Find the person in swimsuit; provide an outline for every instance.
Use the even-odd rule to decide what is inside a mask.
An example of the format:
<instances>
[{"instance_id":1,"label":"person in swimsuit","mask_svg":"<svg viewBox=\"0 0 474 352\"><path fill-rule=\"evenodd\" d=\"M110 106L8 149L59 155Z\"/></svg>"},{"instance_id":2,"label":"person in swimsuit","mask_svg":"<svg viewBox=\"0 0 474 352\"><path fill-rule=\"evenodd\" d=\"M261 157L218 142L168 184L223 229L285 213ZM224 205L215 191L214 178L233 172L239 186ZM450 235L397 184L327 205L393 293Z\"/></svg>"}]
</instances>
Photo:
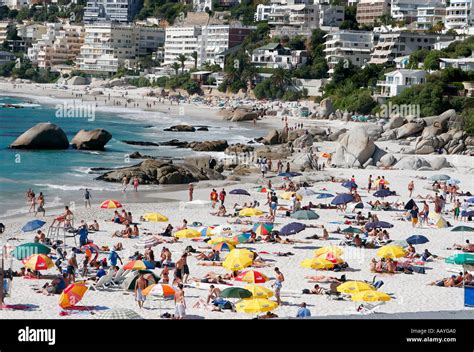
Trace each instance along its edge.
<instances>
[{"instance_id":1,"label":"person in swimsuit","mask_svg":"<svg viewBox=\"0 0 474 352\"><path fill-rule=\"evenodd\" d=\"M182 320L185 316L186 305L184 295L183 284L179 283L181 284L178 284L178 290L176 290L174 298L175 304L175 319Z\"/></svg>"},{"instance_id":2,"label":"person in swimsuit","mask_svg":"<svg viewBox=\"0 0 474 352\"><path fill-rule=\"evenodd\" d=\"M145 280L144 275L145 274L141 273L135 284L135 298L137 302L140 309L142 308L146 298L142 293L143 289L145 289L147 285L147 281Z\"/></svg>"},{"instance_id":3,"label":"person in swimsuit","mask_svg":"<svg viewBox=\"0 0 474 352\"><path fill-rule=\"evenodd\" d=\"M282 274L278 267L275 268L276 278L274 284L272 284L272 288L273 286L275 290L275 296L277 300L277 304L280 305L281 305L282 301L281 302L280 294L282 286L282 283L285 279L283 273Z\"/></svg>"}]
</instances>

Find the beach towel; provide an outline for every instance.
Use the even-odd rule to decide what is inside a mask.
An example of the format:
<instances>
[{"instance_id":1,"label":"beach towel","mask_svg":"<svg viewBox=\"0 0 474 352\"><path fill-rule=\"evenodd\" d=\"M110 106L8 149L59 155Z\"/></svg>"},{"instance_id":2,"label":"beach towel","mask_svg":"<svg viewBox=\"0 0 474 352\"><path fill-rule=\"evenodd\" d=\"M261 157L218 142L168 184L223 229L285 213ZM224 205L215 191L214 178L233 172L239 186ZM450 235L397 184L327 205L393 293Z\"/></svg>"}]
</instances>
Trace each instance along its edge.
<instances>
[{"instance_id":1,"label":"beach towel","mask_svg":"<svg viewBox=\"0 0 474 352\"><path fill-rule=\"evenodd\" d=\"M40 307L38 305L28 304L16 304L8 305L9 304L1 306L0 305L0 309L7 310L16 310L31 311L35 310Z\"/></svg>"}]
</instances>

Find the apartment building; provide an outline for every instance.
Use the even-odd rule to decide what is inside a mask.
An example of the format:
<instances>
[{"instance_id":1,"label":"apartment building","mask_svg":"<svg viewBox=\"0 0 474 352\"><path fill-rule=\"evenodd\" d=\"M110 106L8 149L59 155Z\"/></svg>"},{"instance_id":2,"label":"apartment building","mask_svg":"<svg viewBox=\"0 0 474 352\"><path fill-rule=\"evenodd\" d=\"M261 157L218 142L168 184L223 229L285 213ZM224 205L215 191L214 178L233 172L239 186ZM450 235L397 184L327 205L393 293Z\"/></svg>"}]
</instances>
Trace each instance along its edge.
<instances>
[{"instance_id":1,"label":"apartment building","mask_svg":"<svg viewBox=\"0 0 474 352\"><path fill-rule=\"evenodd\" d=\"M171 26L166 28L164 50L164 65L170 65L177 61L177 57L181 54L185 55L189 59L184 63L188 67L194 67L194 60L191 55L194 52L200 53L201 49L199 45L199 38L202 34L202 27L197 25L192 26Z\"/></svg>"},{"instance_id":2,"label":"apartment building","mask_svg":"<svg viewBox=\"0 0 474 352\"><path fill-rule=\"evenodd\" d=\"M284 5L275 7L272 12L268 15L268 24L272 27L271 36L280 36L287 35L291 37L297 35L311 35L312 29L319 28L319 4L296 4L294 5Z\"/></svg>"},{"instance_id":3,"label":"apartment building","mask_svg":"<svg viewBox=\"0 0 474 352\"><path fill-rule=\"evenodd\" d=\"M10 21L1 21L0 24L0 44L3 44L7 38L7 34L9 29L12 24Z\"/></svg>"},{"instance_id":4,"label":"apartment building","mask_svg":"<svg viewBox=\"0 0 474 352\"><path fill-rule=\"evenodd\" d=\"M437 42L449 41L454 39L453 36L438 34L433 34L422 32L397 31L399 32L392 32L380 33L378 40L371 55L370 63L378 64L393 63L395 58L408 55L417 50L424 49L432 50Z\"/></svg>"},{"instance_id":5,"label":"apartment building","mask_svg":"<svg viewBox=\"0 0 474 352\"><path fill-rule=\"evenodd\" d=\"M439 22L444 22L446 14L446 8L444 4L439 3L431 5L421 6L417 8L417 17L416 21L417 29L422 30L427 30L429 29Z\"/></svg>"},{"instance_id":6,"label":"apartment building","mask_svg":"<svg viewBox=\"0 0 474 352\"><path fill-rule=\"evenodd\" d=\"M403 21L407 23L411 23L417 20L418 12L418 8L422 7L431 6L437 6L441 5L440 0L392 0L391 9L391 16L394 20L399 21Z\"/></svg>"},{"instance_id":7,"label":"apartment building","mask_svg":"<svg viewBox=\"0 0 474 352\"><path fill-rule=\"evenodd\" d=\"M474 54L470 56L472 57L460 58L453 59L451 58L441 58L440 61L440 69L452 68L456 68L460 69L464 71L474 71Z\"/></svg>"},{"instance_id":8,"label":"apartment building","mask_svg":"<svg viewBox=\"0 0 474 352\"><path fill-rule=\"evenodd\" d=\"M358 23L368 25L372 25L376 22L380 22L380 17L384 15L389 15L391 10L391 0L361 0L357 5L357 11L356 18Z\"/></svg>"},{"instance_id":9,"label":"apartment building","mask_svg":"<svg viewBox=\"0 0 474 352\"><path fill-rule=\"evenodd\" d=\"M368 31L356 31L342 30L344 31L330 32L325 37L326 39L324 53L325 51L325 58L329 67L329 73L333 72L335 66L341 61L346 62L350 62L354 65L360 67L364 66L370 59L373 39L373 33Z\"/></svg>"},{"instance_id":10,"label":"apartment building","mask_svg":"<svg viewBox=\"0 0 474 352\"><path fill-rule=\"evenodd\" d=\"M106 21L129 22L138 14L143 5L143 0L88 0L84 12L84 22L88 23L98 21Z\"/></svg>"},{"instance_id":11,"label":"apartment building","mask_svg":"<svg viewBox=\"0 0 474 352\"><path fill-rule=\"evenodd\" d=\"M283 46L279 43L271 43L253 50L251 60L252 64L258 67L262 67L276 69L274 68L292 69L305 64L308 58L308 53L304 50L292 50Z\"/></svg>"},{"instance_id":12,"label":"apartment building","mask_svg":"<svg viewBox=\"0 0 474 352\"><path fill-rule=\"evenodd\" d=\"M450 0L449 4L446 9L445 25L446 29L466 29L466 28L474 25L474 0Z\"/></svg>"}]
</instances>

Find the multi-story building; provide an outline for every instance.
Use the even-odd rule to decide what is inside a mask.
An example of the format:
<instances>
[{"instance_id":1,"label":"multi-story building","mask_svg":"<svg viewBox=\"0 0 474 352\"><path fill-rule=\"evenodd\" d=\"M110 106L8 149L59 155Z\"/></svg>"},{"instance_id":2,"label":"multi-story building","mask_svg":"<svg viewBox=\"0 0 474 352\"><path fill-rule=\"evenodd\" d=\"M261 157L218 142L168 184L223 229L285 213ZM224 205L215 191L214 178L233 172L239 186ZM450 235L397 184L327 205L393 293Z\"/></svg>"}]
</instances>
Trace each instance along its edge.
<instances>
[{"instance_id":1,"label":"multi-story building","mask_svg":"<svg viewBox=\"0 0 474 352\"><path fill-rule=\"evenodd\" d=\"M418 14L418 7L440 5L440 0L392 0L391 9L391 16L394 20L399 21L403 21L409 23L416 21Z\"/></svg>"},{"instance_id":2,"label":"multi-story building","mask_svg":"<svg viewBox=\"0 0 474 352\"><path fill-rule=\"evenodd\" d=\"M87 4L84 10L84 22L105 21L130 22L140 10L143 4L143 0L88 0Z\"/></svg>"},{"instance_id":3,"label":"multi-story building","mask_svg":"<svg viewBox=\"0 0 474 352\"><path fill-rule=\"evenodd\" d=\"M325 51L325 58L329 67L329 73L332 73L335 66L341 61L346 62L350 62L354 65L360 67L364 66L370 59L370 55L373 43L373 33L366 31L355 31L343 30L345 31L330 32L325 37L326 39L324 53Z\"/></svg>"},{"instance_id":4,"label":"multi-story building","mask_svg":"<svg viewBox=\"0 0 474 352\"><path fill-rule=\"evenodd\" d=\"M27 23L25 24L17 25L17 34L25 43L26 48L30 48L34 42L35 43L42 38L42 37L47 31L47 27L45 24L35 23Z\"/></svg>"},{"instance_id":5,"label":"multi-story building","mask_svg":"<svg viewBox=\"0 0 474 352\"><path fill-rule=\"evenodd\" d=\"M16 60L16 56L13 54L9 52L4 51L0 51L0 66L7 64Z\"/></svg>"},{"instance_id":6,"label":"multi-story building","mask_svg":"<svg viewBox=\"0 0 474 352\"><path fill-rule=\"evenodd\" d=\"M212 6L212 0L193 0L193 8L195 12L203 12L212 11L213 7Z\"/></svg>"},{"instance_id":7,"label":"multi-story building","mask_svg":"<svg viewBox=\"0 0 474 352\"><path fill-rule=\"evenodd\" d=\"M31 5L32 1L24 0L4 0L1 5L4 5L10 8L10 9L14 9L18 10L22 8L23 7Z\"/></svg>"},{"instance_id":8,"label":"multi-story building","mask_svg":"<svg viewBox=\"0 0 474 352\"><path fill-rule=\"evenodd\" d=\"M417 17L416 21L417 29L422 30L427 30L429 29L439 22L444 22L446 14L446 8L444 4L439 3L431 5L421 6L417 8Z\"/></svg>"},{"instance_id":9,"label":"multi-story building","mask_svg":"<svg viewBox=\"0 0 474 352\"><path fill-rule=\"evenodd\" d=\"M452 68L456 68L460 69L464 71L474 71L474 54L470 57L453 59L449 58L441 58L440 61L440 67L441 69Z\"/></svg>"},{"instance_id":10,"label":"multi-story building","mask_svg":"<svg viewBox=\"0 0 474 352\"><path fill-rule=\"evenodd\" d=\"M263 21L267 21L271 13L274 12L277 7L281 6L282 5L274 4L267 5L263 4L256 5L257 6L254 18L256 22Z\"/></svg>"},{"instance_id":11,"label":"multi-story building","mask_svg":"<svg viewBox=\"0 0 474 352\"><path fill-rule=\"evenodd\" d=\"M187 57L185 64L188 68L194 66L194 60L192 57L194 51L198 53L202 50L199 46L199 38L202 33L202 27L197 25L192 26L171 26L166 28L164 51L164 65L170 65L177 61L177 57L181 54Z\"/></svg>"},{"instance_id":12,"label":"multi-story building","mask_svg":"<svg viewBox=\"0 0 474 352\"><path fill-rule=\"evenodd\" d=\"M408 55L417 50L424 49L432 50L436 42L454 40L453 36L437 34L424 33L418 32L400 31L398 32L392 32L380 33L378 40L371 55L370 63L378 64L393 63L395 58Z\"/></svg>"},{"instance_id":13,"label":"multi-story building","mask_svg":"<svg viewBox=\"0 0 474 352\"><path fill-rule=\"evenodd\" d=\"M408 88L414 85L425 83L425 79L427 72L423 70L398 69L396 70L385 74L385 81L377 81L377 86L381 88L380 97L393 97L399 95L403 91Z\"/></svg>"},{"instance_id":14,"label":"multi-story building","mask_svg":"<svg viewBox=\"0 0 474 352\"><path fill-rule=\"evenodd\" d=\"M28 49L28 58L42 68L52 67L70 61L74 61L79 53L84 41L84 27L79 25L74 25L58 23L48 23L46 26L46 33L42 35L38 41L32 44L31 48Z\"/></svg>"},{"instance_id":15,"label":"multi-story building","mask_svg":"<svg viewBox=\"0 0 474 352\"><path fill-rule=\"evenodd\" d=\"M268 23L272 28L271 35L276 36L289 35L287 36L302 35L310 35L313 28L319 28L319 4L297 4L295 5L284 5L275 7L272 12L268 15Z\"/></svg>"},{"instance_id":16,"label":"multi-story building","mask_svg":"<svg viewBox=\"0 0 474 352\"><path fill-rule=\"evenodd\" d=\"M305 64L308 58L308 53L304 50L292 50L283 46L279 43L271 43L253 50L251 62L258 67L291 69L299 66Z\"/></svg>"},{"instance_id":17,"label":"multi-story building","mask_svg":"<svg viewBox=\"0 0 474 352\"><path fill-rule=\"evenodd\" d=\"M1 21L0 24L0 44L3 44L7 38L8 31L12 25L12 23L8 21Z\"/></svg>"},{"instance_id":18,"label":"multi-story building","mask_svg":"<svg viewBox=\"0 0 474 352\"><path fill-rule=\"evenodd\" d=\"M445 26L448 29L465 29L470 26L474 26L474 0L451 0L448 5L446 9Z\"/></svg>"},{"instance_id":19,"label":"multi-story building","mask_svg":"<svg viewBox=\"0 0 474 352\"><path fill-rule=\"evenodd\" d=\"M93 74L112 74L116 72L120 66L131 68L135 66L140 56L146 53L156 51L158 43L151 38L158 40L162 38L161 29L154 27L145 27L132 24L124 24L108 22L86 24L85 29L84 43L76 60L76 63L79 69L85 72ZM154 31L159 33L150 35Z\"/></svg>"},{"instance_id":20,"label":"multi-story building","mask_svg":"<svg viewBox=\"0 0 474 352\"><path fill-rule=\"evenodd\" d=\"M376 22L380 22L380 17L384 15L389 15L391 7L391 0L361 0L357 5L357 12L356 16L357 22L361 24L372 25Z\"/></svg>"},{"instance_id":21,"label":"multi-story building","mask_svg":"<svg viewBox=\"0 0 474 352\"><path fill-rule=\"evenodd\" d=\"M319 27L339 27L344 20L344 6L339 6L331 5L327 3L319 4Z\"/></svg>"}]
</instances>

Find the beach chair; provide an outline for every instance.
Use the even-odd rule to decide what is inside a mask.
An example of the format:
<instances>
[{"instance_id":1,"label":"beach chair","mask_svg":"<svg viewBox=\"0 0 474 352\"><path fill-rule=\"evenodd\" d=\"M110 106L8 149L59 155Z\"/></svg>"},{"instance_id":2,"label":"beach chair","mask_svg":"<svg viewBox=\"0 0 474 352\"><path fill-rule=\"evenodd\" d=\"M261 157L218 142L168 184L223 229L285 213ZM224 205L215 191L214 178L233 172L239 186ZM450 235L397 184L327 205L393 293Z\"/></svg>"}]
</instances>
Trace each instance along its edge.
<instances>
[{"instance_id":1,"label":"beach chair","mask_svg":"<svg viewBox=\"0 0 474 352\"><path fill-rule=\"evenodd\" d=\"M362 315L368 315L376 313L376 309L377 310L386 302L377 302L375 303L365 303L357 306L356 309L357 312Z\"/></svg>"},{"instance_id":2,"label":"beach chair","mask_svg":"<svg viewBox=\"0 0 474 352\"><path fill-rule=\"evenodd\" d=\"M120 285L125 279L127 275L132 271L130 270L125 270L122 268L120 268L116 274L113 277L111 281L111 284L114 286Z\"/></svg>"},{"instance_id":3,"label":"beach chair","mask_svg":"<svg viewBox=\"0 0 474 352\"><path fill-rule=\"evenodd\" d=\"M110 269L107 273L107 274L101 277L97 282L93 283L89 286L90 289L97 290L101 288L106 288L111 282L113 278L114 274L113 270Z\"/></svg>"}]
</instances>

